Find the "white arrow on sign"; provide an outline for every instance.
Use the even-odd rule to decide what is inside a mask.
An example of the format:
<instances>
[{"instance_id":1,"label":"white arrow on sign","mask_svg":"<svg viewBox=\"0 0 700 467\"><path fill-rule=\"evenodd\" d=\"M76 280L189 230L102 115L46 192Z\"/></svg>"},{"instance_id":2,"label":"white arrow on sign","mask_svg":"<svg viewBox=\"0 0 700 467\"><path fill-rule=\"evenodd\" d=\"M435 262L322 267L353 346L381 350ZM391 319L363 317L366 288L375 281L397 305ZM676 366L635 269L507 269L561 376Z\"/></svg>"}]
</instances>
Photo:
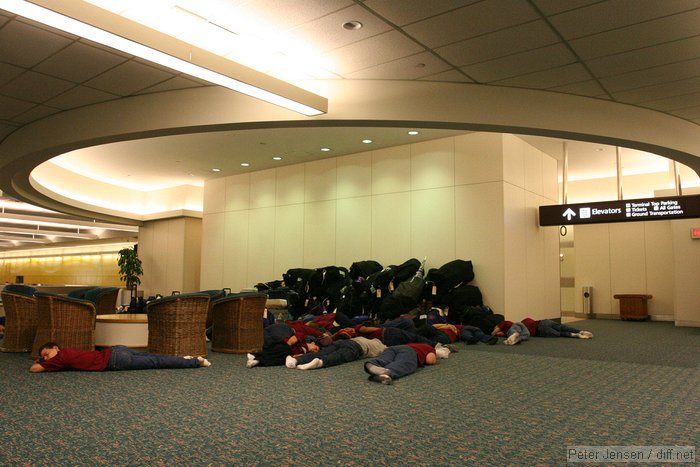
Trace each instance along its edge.
<instances>
[{"instance_id":1,"label":"white arrow on sign","mask_svg":"<svg viewBox=\"0 0 700 467\"><path fill-rule=\"evenodd\" d=\"M573 216L576 216L575 212L570 208L569 208L563 213L563 217L566 217L569 222Z\"/></svg>"}]
</instances>

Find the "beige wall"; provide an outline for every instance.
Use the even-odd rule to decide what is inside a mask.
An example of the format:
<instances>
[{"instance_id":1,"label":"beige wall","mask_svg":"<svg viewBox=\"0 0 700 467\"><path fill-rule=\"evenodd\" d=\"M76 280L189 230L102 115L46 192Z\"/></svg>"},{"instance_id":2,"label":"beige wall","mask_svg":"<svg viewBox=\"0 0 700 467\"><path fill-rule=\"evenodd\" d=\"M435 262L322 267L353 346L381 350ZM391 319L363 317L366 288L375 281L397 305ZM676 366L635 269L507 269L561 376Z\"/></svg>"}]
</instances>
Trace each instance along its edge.
<instances>
[{"instance_id":1,"label":"beige wall","mask_svg":"<svg viewBox=\"0 0 700 467\"><path fill-rule=\"evenodd\" d=\"M593 286L593 312L597 315L619 316L619 302L612 297L616 294L649 294L654 297L647 304L652 319L674 321L681 326L700 326L700 296L695 275L696 267L700 262L700 240L691 240L690 229L700 227L697 219L684 220L582 225L575 226L575 312L582 313L581 286Z\"/></svg>"},{"instance_id":2,"label":"beige wall","mask_svg":"<svg viewBox=\"0 0 700 467\"><path fill-rule=\"evenodd\" d=\"M353 261L373 259L385 265L401 263L407 259L428 257L428 267L436 267L456 258L473 260L478 284L488 305L512 318L559 316L558 242L556 230L537 227L537 206L557 202L556 161L514 136L491 133L474 133L455 137L373 151L212 180L205 185L204 200L201 288L231 287L234 291L260 282L281 279L283 272L292 267L319 267L332 264L349 267Z\"/></svg>"},{"instance_id":3,"label":"beige wall","mask_svg":"<svg viewBox=\"0 0 700 467\"><path fill-rule=\"evenodd\" d=\"M13 283L18 275L24 276L24 284L67 284L105 286L123 286L119 279L116 253L87 253L82 255L60 256L8 259L0 259L0 281Z\"/></svg>"},{"instance_id":4,"label":"beige wall","mask_svg":"<svg viewBox=\"0 0 700 467\"><path fill-rule=\"evenodd\" d=\"M172 291L177 290L183 293L192 292L200 290L200 263L202 239L201 234L201 219L190 217L181 217L170 219L146 222L139 230L138 256L142 261L144 273L141 287L146 297L157 294L169 295Z\"/></svg>"}]
</instances>

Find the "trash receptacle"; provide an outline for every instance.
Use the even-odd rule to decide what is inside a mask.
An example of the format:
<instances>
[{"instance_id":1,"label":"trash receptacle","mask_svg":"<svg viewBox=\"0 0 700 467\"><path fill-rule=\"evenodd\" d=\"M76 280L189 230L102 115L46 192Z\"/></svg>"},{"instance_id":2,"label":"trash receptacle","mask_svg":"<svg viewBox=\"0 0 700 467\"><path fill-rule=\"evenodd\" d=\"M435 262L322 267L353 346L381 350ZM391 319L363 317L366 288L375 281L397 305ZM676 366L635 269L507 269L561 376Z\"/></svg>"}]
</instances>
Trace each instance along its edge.
<instances>
[{"instance_id":1,"label":"trash receptacle","mask_svg":"<svg viewBox=\"0 0 700 467\"><path fill-rule=\"evenodd\" d=\"M592 303L592 286L582 286L582 301L583 305L582 309L584 314L588 316L593 316Z\"/></svg>"}]
</instances>

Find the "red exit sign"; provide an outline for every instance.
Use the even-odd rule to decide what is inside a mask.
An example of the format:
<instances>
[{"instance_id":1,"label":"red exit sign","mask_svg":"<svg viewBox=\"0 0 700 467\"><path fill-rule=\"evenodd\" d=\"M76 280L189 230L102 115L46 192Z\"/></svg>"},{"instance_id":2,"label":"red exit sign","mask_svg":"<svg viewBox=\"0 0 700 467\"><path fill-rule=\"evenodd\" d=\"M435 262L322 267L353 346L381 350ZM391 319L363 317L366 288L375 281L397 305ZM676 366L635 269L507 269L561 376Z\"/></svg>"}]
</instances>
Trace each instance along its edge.
<instances>
[{"instance_id":1,"label":"red exit sign","mask_svg":"<svg viewBox=\"0 0 700 467\"><path fill-rule=\"evenodd\" d=\"M691 238L695 239L700 238L700 228L691 228Z\"/></svg>"}]
</instances>

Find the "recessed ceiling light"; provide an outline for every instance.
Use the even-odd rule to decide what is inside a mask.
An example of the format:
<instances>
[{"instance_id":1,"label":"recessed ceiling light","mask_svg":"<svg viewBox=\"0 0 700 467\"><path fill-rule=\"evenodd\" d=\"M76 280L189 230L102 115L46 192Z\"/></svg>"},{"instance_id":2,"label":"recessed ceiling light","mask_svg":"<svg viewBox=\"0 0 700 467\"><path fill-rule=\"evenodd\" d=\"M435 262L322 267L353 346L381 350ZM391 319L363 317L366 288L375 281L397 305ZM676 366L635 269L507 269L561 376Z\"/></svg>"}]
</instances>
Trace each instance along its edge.
<instances>
[{"instance_id":1,"label":"recessed ceiling light","mask_svg":"<svg viewBox=\"0 0 700 467\"><path fill-rule=\"evenodd\" d=\"M282 160L283 159L282 156L273 156L272 159L278 161Z\"/></svg>"},{"instance_id":2,"label":"recessed ceiling light","mask_svg":"<svg viewBox=\"0 0 700 467\"><path fill-rule=\"evenodd\" d=\"M239 164L243 167L249 167L250 165L249 163L246 162Z\"/></svg>"},{"instance_id":3,"label":"recessed ceiling light","mask_svg":"<svg viewBox=\"0 0 700 467\"><path fill-rule=\"evenodd\" d=\"M415 130L410 130L412 131L408 131L408 135L418 135L419 133L419 132Z\"/></svg>"},{"instance_id":4,"label":"recessed ceiling light","mask_svg":"<svg viewBox=\"0 0 700 467\"><path fill-rule=\"evenodd\" d=\"M212 168L211 171L214 172L219 172L222 170L219 168Z\"/></svg>"},{"instance_id":5,"label":"recessed ceiling light","mask_svg":"<svg viewBox=\"0 0 700 467\"><path fill-rule=\"evenodd\" d=\"M361 22L354 20L350 21L348 21L344 23L343 23L342 27L347 30L356 30L360 29L364 26Z\"/></svg>"},{"instance_id":6,"label":"recessed ceiling light","mask_svg":"<svg viewBox=\"0 0 700 467\"><path fill-rule=\"evenodd\" d=\"M364 139L363 138L362 143L366 144L370 144L374 141L370 139Z\"/></svg>"},{"instance_id":7,"label":"recessed ceiling light","mask_svg":"<svg viewBox=\"0 0 700 467\"><path fill-rule=\"evenodd\" d=\"M331 151L331 149L326 147L324 147L320 149L323 152L327 152Z\"/></svg>"}]
</instances>

